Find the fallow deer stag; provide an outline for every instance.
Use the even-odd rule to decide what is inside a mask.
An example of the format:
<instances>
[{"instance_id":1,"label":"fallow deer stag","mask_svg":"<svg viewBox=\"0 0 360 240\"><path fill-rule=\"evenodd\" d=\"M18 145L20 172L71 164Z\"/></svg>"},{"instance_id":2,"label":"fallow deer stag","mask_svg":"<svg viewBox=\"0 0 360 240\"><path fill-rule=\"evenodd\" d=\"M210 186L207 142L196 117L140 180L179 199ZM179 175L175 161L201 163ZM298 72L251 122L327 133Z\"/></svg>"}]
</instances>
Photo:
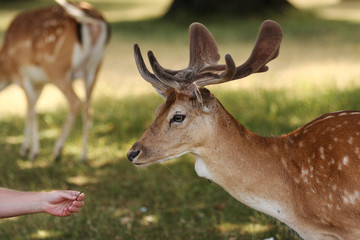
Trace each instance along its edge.
<instances>
[{"instance_id":1,"label":"fallow deer stag","mask_svg":"<svg viewBox=\"0 0 360 240\"><path fill-rule=\"evenodd\" d=\"M225 65L217 64L220 58L215 40L203 25L195 23L190 26L190 62L187 68L177 71L162 68L150 50L148 56L154 74L147 69L138 46L134 46L136 63L141 76L153 85L166 100L156 111L156 118L154 122L138 141L132 147L128 153L129 160L138 167L165 161L191 152L196 157L195 168L197 174L217 183L239 201L255 209L278 219L292 228L304 239L360 239L360 111L347 111L325 114L287 135L276 137L262 137L252 133L239 123L225 110L221 104L204 86L239 79L254 73L266 71L268 62L277 57L282 37L281 27L275 22L268 20L262 24L255 46L248 60L237 68L230 54L225 56Z\"/></svg>"},{"instance_id":2,"label":"fallow deer stag","mask_svg":"<svg viewBox=\"0 0 360 240\"><path fill-rule=\"evenodd\" d=\"M72 80L83 77L85 84L86 97L83 115L83 139L82 160L87 161L87 152L88 132L90 117L89 111L91 96L99 69L109 37L109 26L101 14L89 4L84 2L75 4L69 3L65 0L56 0L60 4L40 9L32 10L19 14L11 23L5 35L3 46L0 52L0 90L12 83L16 83L24 90L28 104L25 128L25 139L20 152L21 156L26 156L29 151L29 160L35 160L40 150L35 105L46 83L52 83L63 93L69 105L70 109L60 136L57 140L54 149L55 159L60 159L63 146L70 132L77 114L81 107L81 101L72 87Z\"/></svg>"}]
</instances>

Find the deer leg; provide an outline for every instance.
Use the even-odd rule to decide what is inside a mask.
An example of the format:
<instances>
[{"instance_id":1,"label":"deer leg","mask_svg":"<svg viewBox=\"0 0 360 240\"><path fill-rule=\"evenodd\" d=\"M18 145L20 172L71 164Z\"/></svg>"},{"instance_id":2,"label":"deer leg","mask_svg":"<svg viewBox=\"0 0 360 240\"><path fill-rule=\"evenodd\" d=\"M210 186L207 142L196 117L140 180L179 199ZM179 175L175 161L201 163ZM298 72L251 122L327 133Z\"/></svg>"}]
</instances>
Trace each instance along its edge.
<instances>
[{"instance_id":1,"label":"deer leg","mask_svg":"<svg viewBox=\"0 0 360 240\"><path fill-rule=\"evenodd\" d=\"M61 86L59 83L58 87L62 92L67 100L69 105L69 112L64 123L61 134L57 140L54 147L54 154L56 162L61 160L61 155L64 144L71 130L81 106L81 102L80 100L74 91L72 87L71 82L66 80L61 82Z\"/></svg>"},{"instance_id":2,"label":"deer leg","mask_svg":"<svg viewBox=\"0 0 360 240\"><path fill-rule=\"evenodd\" d=\"M85 105L83 111L83 141L82 156L82 160L83 162L87 162L88 140L89 138L89 129L91 125L91 111L90 107L92 88L93 90L93 84L90 85L92 86L88 86L88 83L87 78L85 83L86 85L86 94Z\"/></svg>"},{"instance_id":3,"label":"deer leg","mask_svg":"<svg viewBox=\"0 0 360 240\"><path fill-rule=\"evenodd\" d=\"M85 79L85 84L86 94L85 105L83 111L83 143L82 156L82 160L83 162L87 162L88 143L89 137L89 130L92 124L91 104L91 100L92 92L93 91L96 80L98 69L95 71L90 71L87 75Z\"/></svg>"},{"instance_id":4,"label":"deer leg","mask_svg":"<svg viewBox=\"0 0 360 240\"><path fill-rule=\"evenodd\" d=\"M27 155L29 151L31 142L31 134L32 118L34 110L33 106L30 106L30 102L28 101L27 113L25 123L24 137L24 141L21 148L20 152L20 156L24 159Z\"/></svg>"},{"instance_id":5,"label":"deer leg","mask_svg":"<svg viewBox=\"0 0 360 240\"><path fill-rule=\"evenodd\" d=\"M29 159L34 162L40 151L40 147L38 135L38 126L36 113L35 108L36 103L43 89L43 85L39 85L35 86L32 85L29 79L24 79L24 89L28 104L26 121L25 124L25 129L24 133L25 139L20 151L21 158L26 156L30 148Z\"/></svg>"}]
</instances>

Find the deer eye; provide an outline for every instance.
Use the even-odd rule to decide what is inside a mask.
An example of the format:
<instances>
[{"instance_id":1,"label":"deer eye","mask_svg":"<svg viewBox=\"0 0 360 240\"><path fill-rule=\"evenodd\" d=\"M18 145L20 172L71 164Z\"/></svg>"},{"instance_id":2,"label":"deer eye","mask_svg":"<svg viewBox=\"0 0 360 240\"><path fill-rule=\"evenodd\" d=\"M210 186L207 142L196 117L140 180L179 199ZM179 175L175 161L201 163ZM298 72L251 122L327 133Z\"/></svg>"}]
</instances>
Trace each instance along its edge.
<instances>
[{"instance_id":1,"label":"deer eye","mask_svg":"<svg viewBox=\"0 0 360 240\"><path fill-rule=\"evenodd\" d=\"M171 124L173 122L179 123L183 122L186 117L185 115L177 114L176 115L175 114L171 120Z\"/></svg>"}]
</instances>

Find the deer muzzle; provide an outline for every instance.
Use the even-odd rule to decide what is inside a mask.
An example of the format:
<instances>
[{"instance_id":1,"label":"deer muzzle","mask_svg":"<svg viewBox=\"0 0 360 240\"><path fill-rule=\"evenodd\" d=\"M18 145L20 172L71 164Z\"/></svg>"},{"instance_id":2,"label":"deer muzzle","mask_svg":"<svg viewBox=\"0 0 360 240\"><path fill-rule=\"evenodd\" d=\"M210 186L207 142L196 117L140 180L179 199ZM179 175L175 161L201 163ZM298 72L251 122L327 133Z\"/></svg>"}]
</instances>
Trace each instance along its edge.
<instances>
[{"instance_id":1,"label":"deer muzzle","mask_svg":"<svg viewBox=\"0 0 360 240\"><path fill-rule=\"evenodd\" d=\"M131 148L127 154L127 156L130 162L131 160L131 162L135 161L135 160L138 156L140 154L140 150L133 150Z\"/></svg>"}]
</instances>

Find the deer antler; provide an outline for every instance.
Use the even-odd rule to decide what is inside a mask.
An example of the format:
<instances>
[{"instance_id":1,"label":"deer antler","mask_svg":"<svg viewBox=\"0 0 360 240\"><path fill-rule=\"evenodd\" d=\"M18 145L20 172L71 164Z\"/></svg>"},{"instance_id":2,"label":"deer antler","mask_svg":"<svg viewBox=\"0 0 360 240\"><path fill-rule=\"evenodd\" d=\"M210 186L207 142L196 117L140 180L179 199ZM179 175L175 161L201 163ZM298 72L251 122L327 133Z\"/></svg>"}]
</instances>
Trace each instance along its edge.
<instances>
[{"instance_id":1,"label":"deer antler","mask_svg":"<svg viewBox=\"0 0 360 240\"><path fill-rule=\"evenodd\" d=\"M164 93L167 89L172 88L191 96L195 95L195 88L213 84L217 84L242 78L254 73L263 72L268 70L266 64L278 56L280 45L282 38L282 31L280 25L273 21L269 20L262 23L253 51L247 61L237 68L230 54L225 55L225 64L218 64L220 57L215 40L205 26L199 23L194 23L189 27L190 43L190 61L188 67L178 71L166 69L161 66L151 51L148 52L148 58L154 74L150 73L144 62L139 48L137 44L135 46L135 57L138 69L143 78L152 84L160 93Z\"/></svg>"}]
</instances>

